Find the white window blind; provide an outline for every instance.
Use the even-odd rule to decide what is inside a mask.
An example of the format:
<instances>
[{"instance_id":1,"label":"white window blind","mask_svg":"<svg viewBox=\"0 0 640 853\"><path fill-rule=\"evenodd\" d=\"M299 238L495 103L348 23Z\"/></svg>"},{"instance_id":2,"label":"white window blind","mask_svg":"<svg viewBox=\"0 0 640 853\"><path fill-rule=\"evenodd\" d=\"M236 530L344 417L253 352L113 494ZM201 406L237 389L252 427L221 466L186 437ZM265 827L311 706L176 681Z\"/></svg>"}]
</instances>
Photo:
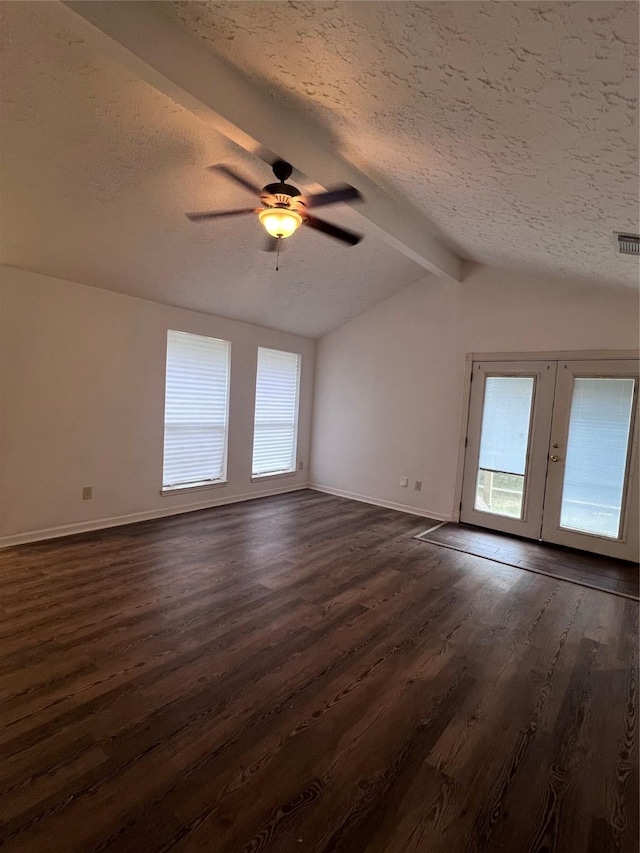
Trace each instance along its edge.
<instances>
[{"instance_id":1,"label":"white window blind","mask_svg":"<svg viewBox=\"0 0 640 853\"><path fill-rule=\"evenodd\" d=\"M296 470L296 459L298 399L300 364L300 355L293 353L258 347L258 354L252 471L254 476L279 473Z\"/></svg>"},{"instance_id":2,"label":"white window blind","mask_svg":"<svg viewBox=\"0 0 640 853\"><path fill-rule=\"evenodd\" d=\"M479 464L481 469L520 475L525 474L534 386L534 378L521 376L486 377Z\"/></svg>"},{"instance_id":3,"label":"white window blind","mask_svg":"<svg viewBox=\"0 0 640 853\"><path fill-rule=\"evenodd\" d=\"M226 460L230 342L169 329L167 339L163 487L169 487L196 485L225 478Z\"/></svg>"},{"instance_id":4,"label":"white window blind","mask_svg":"<svg viewBox=\"0 0 640 853\"><path fill-rule=\"evenodd\" d=\"M561 526L612 538L619 538L628 450L632 420L635 378L588 378L576 377L574 381L562 496Z\"/></svg>"}]
</instances>

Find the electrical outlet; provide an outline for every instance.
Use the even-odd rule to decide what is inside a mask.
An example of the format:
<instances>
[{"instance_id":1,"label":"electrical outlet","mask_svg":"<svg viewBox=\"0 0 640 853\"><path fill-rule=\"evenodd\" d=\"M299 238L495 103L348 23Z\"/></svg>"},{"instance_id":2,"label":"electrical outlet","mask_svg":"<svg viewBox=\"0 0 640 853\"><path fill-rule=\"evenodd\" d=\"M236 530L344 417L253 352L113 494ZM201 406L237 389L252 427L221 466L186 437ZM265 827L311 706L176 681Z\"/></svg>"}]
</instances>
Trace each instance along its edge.
<instances>
[{"instance_id":1,"label":"electrical outlet","mask_svg":"<svg viewBox=\"0 0 640 853\"><path fill-rule=\"evenodd\" d=\"M415 483L414 489L417 491L421 491L422 487L422 481L416 480Z\"/></svg>"},{"instance_id":2,"label":"electrical outlet","mask_svg":"<svg viewBox=\"0 0 640 853\"><path fill-rule=\"evenodd\" d=\"M87 486L82 488L82 499L84 500L88 500L92 499L92 488L91 486Z\"/></svg>"},{"instance_id":3,"label":"electrical outlet","mask_svg":"<svg viewBox=\"0 0 640 853\"><path fill-rule=\"evenodd\" d=\"M400 480L400 486L403 487L407 487L408 485L408 477L406 476L402 476Z\"/></svg>"}]
</instances>

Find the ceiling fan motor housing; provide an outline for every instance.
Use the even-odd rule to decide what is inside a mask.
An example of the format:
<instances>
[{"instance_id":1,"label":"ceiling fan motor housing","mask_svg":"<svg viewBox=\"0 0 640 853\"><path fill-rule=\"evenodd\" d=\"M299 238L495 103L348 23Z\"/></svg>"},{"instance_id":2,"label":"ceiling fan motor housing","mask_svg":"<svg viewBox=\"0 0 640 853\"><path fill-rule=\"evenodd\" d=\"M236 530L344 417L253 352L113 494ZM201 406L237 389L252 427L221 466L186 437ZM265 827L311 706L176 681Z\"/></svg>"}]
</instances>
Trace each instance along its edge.
<instances>
[{"instance_id":1,"label":"ceiling fan motor housing","mask_svg":"<svg viewBox=\"0 0 640 853\"><path fill-rule=\"evenodd\" d=\"M261 200L264 205L269 207L278 206L284 206L289 207L292 201L301 195L300 190L292 185L280 182L281 183L273 183L265 186L261 194Z\"/></svg>"},{"instance_id":2,"label":"ceiling fan motor housing","mask_svg":"<svg viewBox=\"0 0 640 853\"><path fill-rule=\"evenodd\" d=\"M293 207L292 201L301 195L300 189L286 182L292 173L292 166L284 160L276 160L272 167L275 176L278 180L278 183L273 183L265 186L261 194L261 201L267 207Z\"/></svg>"}]
</instances>

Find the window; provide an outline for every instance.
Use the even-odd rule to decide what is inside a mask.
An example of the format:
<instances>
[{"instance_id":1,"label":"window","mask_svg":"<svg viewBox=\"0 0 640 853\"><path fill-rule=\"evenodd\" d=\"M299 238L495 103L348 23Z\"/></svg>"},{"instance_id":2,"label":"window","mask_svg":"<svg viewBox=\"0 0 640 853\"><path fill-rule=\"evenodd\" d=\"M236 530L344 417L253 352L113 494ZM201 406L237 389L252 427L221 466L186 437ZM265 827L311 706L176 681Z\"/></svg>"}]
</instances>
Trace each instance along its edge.
<instances>
[{"instance_id":1,"label":"window","mask_svg":"<svg viewBox=\"0 0 640 853\"><path fill-rule=\"evenodd\" d=\"M297 421L300 362L300 355L292 353L259 347L258 353L252 474L258 476L289 472L296 470Z\"/></svg>"},{"instance_id":2,"label":"window","mask_svg":"<svg viewBox=\"0 0 640 853\"><path fill-rule=\"evenodd\" d=\"M167 336L166 382L165 401L163 488L167 489L203 485L223 480L226 476L228 402L230 342L178 331L169 330Z\"/></svg>"}]
</instances>

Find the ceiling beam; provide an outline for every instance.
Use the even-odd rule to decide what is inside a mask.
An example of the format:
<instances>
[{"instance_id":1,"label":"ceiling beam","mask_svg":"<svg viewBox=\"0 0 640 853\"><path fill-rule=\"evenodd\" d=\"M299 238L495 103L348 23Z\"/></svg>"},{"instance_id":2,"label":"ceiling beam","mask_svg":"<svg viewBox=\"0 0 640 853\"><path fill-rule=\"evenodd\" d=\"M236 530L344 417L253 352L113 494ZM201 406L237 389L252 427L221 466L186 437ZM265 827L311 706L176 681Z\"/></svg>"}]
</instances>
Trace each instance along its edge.
<instances>
[{"instance_id":1,"label":"ceiling beam","mask_svg":"<svg viewBox=\"0 0 640 853\"><path fill-rule=\"evenodd\" d=\"M265 148L291 163L313 181L325 187L340 182L351 184L361 192L365 200L357 209L374 227L379 236L430 272L459 282L463 277L461 259L438 238L428 220L410 204L392 198L365 173L338 154L327 131L265 96L264 92L175 19L164 2L112 2L108 0L69 0L62 4L108 36L114 57L138 76L172 99L209 122L220 132L246 150L257 154Z\"/></svg>"}]
</instances>

